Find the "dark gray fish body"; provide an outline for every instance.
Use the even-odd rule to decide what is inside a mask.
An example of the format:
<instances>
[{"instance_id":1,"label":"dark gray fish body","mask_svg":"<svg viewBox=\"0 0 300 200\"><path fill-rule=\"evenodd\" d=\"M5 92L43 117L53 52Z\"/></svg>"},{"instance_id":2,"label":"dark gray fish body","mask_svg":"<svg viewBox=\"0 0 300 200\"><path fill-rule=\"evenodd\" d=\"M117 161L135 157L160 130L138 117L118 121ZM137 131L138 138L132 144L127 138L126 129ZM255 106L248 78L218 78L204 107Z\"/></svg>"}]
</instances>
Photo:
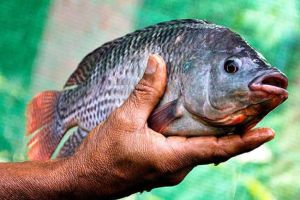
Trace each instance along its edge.
<instances>
[{"instance_id":1,"label":"dark gray fish body","mask_svg":"<svg viewBox=\"0 0 300 200\"><path fill-rule=\"evenodd\" d=\"M166 135L184 135L188 136L203 135L220 135L229 133L255 125L261 118L287 98L286 88L287 80L277 69L273 68L237 34L224 27L198 20L175 20L158 24L132 33L105 44L84 58L66 84L66 88L61 92L44 92L37 96L28 107L27 115L28 117L27 130L29 134L38 130L31 140L29 155L30 159L49 159L61 139L68 129L75 126L79 128L70 137L61 150L57 157L64 157L73 153L87 133L108 117L111 112L125 101L143 75L149 54L159 54L167 62L168 80L167 89L162 99L149 120L150 127ZM267 80L269 84L282 90L270 92L270 88L257 89L264 79L261 78L260 82L254 81L267 75L271 77ZM271 96L277 96L276 101L270 101ZM36 110L45 110L41 114ZM45 116L37 119L37 115Z\"/></svg>"}]
</instances>

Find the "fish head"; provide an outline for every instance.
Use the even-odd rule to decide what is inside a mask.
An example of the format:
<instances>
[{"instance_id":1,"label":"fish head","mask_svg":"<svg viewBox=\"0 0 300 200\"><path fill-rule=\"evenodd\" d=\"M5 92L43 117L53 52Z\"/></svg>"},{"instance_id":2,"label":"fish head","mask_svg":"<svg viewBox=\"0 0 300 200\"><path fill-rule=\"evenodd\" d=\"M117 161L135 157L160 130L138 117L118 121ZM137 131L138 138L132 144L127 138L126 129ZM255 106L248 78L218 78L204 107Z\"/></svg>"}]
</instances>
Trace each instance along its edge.
<instances>
[{"instance_id":1,"label":"fish head","mask_svg":"<svg viewBox=\"0 0 300 200\"><path fill-rule=\"evenodd\" d=\"M228 29L224 29L215 33L211 33L200 44L205 44L205 48L201 48L194 54L189 62L190 67L184 72L182 92L184 99L184 108L196 118L212 126L231 127L235 127L235 130L245 129L249 129L256 125L261 119L280 104L287 99L288 95L287 89L288 81L287 77L276 68L271 66L262 55L251 47L237 34ZM184 65L183 70L187 69Z\"/></svg>"}]
</instances>

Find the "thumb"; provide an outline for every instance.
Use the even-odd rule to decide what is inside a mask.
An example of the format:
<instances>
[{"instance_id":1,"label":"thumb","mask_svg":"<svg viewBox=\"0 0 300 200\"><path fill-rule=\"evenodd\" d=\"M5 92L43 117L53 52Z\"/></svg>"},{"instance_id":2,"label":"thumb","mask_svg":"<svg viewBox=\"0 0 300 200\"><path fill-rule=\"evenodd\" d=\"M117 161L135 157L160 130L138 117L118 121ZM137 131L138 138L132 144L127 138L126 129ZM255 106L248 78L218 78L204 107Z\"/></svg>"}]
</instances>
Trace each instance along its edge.
<instances>
[{"instance_id":1,"label":"thumb","mask_svg":"<svg viewBox=\"0 0 300 200\"><path fill-rule=\"evenodd\" d=\"M167 81L167 77L166 66L164 60L160 56L156 55L149 55L148 61L146 69L142 78L139 82L135 87L135 88L129 97L119 109L119 111L125 113L128 118L135 122L144 124L164 93Z\"/></svg>"}]
</instances>

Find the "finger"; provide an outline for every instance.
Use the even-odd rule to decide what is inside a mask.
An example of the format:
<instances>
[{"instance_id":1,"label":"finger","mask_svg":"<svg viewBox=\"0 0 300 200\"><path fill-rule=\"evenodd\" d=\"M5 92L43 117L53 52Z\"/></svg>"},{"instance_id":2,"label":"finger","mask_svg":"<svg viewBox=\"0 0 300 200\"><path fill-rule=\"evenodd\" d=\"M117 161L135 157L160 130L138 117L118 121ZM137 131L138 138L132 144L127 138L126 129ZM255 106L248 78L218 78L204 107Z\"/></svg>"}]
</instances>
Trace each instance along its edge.
<instances>
[{"instance_id":1,"label":"finger","mask_svg":"<svg viewBox=\"0 0 300 200\"><path fill-rule=\"evenodd\" d=\"M150 114L156 105L159 101L164 92L166 85L167 79L166 72L166 68L164 60L158 55L150 55L148 60L147 67L144 74L142 78L136 86L134 90L130 96L118 110L124 114L133 121L145 123L147 120Z\"/></svg>"},{"instance_id":2,"label":"finger","mask_svg":"<svg viewBox=\"0 0 300 200\"><path fill-rule=\"evenodd\" d=\"M253 129L242 135L231 135L225 136L218 138L212 136L202 137L196 137L184 139L173 139L177 142L171 142L173 146L173 149L176 149L184 162L181 163L187 164L194 165L214 163L218 163L223 162L235 156L252 150L269 141L273 139L275 134L273 130L266 128L260 128L256 129Z\"/></svg>"}]
</instances>

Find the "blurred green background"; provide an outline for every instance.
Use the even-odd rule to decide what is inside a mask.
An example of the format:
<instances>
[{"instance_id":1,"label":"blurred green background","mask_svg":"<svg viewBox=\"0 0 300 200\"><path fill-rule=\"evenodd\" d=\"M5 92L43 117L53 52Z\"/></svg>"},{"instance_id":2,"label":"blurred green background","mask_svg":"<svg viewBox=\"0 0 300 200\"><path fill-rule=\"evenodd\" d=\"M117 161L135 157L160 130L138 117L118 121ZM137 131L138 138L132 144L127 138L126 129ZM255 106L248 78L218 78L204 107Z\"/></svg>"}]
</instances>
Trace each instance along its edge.
<instances>
[{"instance_id":1,"label":"blurred green background","mask_svg":"<svg viewBox=\"0 0 300 200\"><path fill-rule=\"evenodd\" d=\"M289 78L289 99L281 106L266 117L259 125L273 128L277 134L275 139L251 153L239 156L217 166L210 165L197 167L190 173L182 183L175 187L161 188L128 197L130 199L145 199L149 200L174 199L253 199L261 200L278 199L300 199L300 191L300 61L300 2L296 0L240 0L236 1L214 0L147 0L143 1L137 0L62 1L34 0L29 1L15 0L1 0L0 5L0 105L0 162L25 160L26 140L24 136L25 124L25 118L24 114L27 103L37 92L48 89L60 89L79 61L89 52L107 41L123 35L136 29L159 22L177 18L196 18L203 19L226 26L239 33L254 47L262 53L268 60L272 64L286 73Z\"/></svg>"}]
</instances>

